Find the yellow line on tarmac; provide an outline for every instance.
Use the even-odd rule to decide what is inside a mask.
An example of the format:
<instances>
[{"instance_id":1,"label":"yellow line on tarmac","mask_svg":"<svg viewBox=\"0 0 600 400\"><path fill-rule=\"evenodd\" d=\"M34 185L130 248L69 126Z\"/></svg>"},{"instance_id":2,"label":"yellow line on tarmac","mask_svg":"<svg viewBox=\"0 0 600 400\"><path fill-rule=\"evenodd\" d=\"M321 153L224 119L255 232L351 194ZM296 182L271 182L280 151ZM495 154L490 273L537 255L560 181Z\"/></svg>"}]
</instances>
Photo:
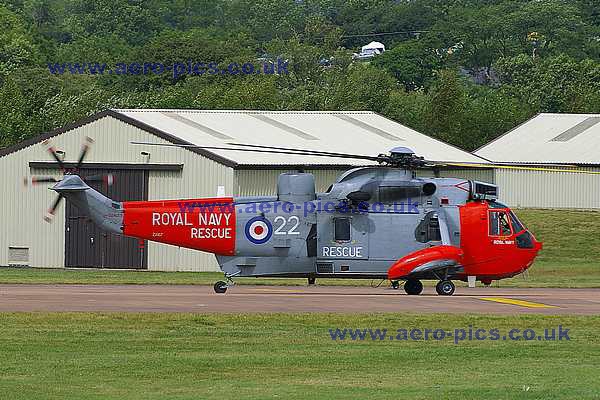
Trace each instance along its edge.
<instances>
[{"instance_id":1,"label":"yellow line on tarmac","mask_svg":"<svg viewBox=\"0 0 600 400\"><path fill-rule=\"evenodd\" d=\"M507 298L497 297L486 297L484 298L478 298L481 300L496 302L506 304L516 305L525 307L534 308L558 308L558 307L541 303L538 303L521 300Z\"/></svg>"}]
</instances>

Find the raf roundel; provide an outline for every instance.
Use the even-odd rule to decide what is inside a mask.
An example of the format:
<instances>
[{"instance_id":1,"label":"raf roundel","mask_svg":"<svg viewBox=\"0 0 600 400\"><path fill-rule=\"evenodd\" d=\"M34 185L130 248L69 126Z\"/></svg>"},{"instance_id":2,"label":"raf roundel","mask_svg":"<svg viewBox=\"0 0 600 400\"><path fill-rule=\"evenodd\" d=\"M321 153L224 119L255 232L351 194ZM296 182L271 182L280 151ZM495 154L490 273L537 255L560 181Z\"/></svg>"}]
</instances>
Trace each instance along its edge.
<instances>
[{"instance_id":1,"label":"raf roundel","mask_svg":"<svg viewBox=\"0 0 600 400\"><path fill-rule=\"evenodd\" d=\"M271 238L272 232L272 226L270 222L266 219L262 217L254 217L247 222L245 226L245 235L249 241L255 244L262 244L267 242Z\"/></svg>"}]
</instances>

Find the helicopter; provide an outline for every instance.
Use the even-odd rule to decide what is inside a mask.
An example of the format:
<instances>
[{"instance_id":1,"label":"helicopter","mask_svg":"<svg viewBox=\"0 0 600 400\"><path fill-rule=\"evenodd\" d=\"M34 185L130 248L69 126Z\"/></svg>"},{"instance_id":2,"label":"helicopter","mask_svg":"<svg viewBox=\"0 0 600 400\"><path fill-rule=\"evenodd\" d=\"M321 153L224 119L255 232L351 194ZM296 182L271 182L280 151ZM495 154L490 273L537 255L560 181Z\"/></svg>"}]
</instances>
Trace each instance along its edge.
<instances>
[{"instance_id":1,"label":"helicopter","mask_svg":"<svg viewBox=\"0 0 600 400\"><path fill-rule=\"evenodd\" d=\"M302 171L281 173L278 178L276 196L220 197L199 199L116 202L89 186L94 181L112 182L112 175L82 178L77 173L93 140L88 138L73 170L67 170L51 144L45 143L49 152L65 173L61 179L50 177L26 177L29 183L54 183L51 189L58 194L48 214L52 216L63 199L69 201L104 231L215 254L225 279L214 284L214 292L224 294L237 277L283 277L306 278L311 285L319 278L376 279L389 280L394 289L399 289L401 280L407 295L419 295L423 290L422 280L436 280L436 293L448 296L455 293L455 281L481 281L484 285L523 273L532 265L542 245L508 206L498 201L498 186L489 183L455 178L417 178L416 170L449 165L479 168L492 166L484 165L427 161L406 147L397 147L384 154L372 156L249 144L227 143L228 147L203 146L144 142L130 142L135 145L181 147L344 158L373 161L378 164L353 168L341 174L324 193L316 192L314 175ZM525 167L497 165L498 168L529 169ZM553 171L580 172L573 168Z\"/></svg>"}]
</instances>

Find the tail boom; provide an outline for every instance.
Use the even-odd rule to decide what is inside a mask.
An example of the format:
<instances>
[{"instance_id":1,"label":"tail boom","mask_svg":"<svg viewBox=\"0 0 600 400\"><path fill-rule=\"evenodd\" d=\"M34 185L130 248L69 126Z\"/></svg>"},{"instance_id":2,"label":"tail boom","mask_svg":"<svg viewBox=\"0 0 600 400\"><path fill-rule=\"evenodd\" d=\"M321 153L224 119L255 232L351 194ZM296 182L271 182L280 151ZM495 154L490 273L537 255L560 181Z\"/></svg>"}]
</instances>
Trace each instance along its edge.
<instances>
[{"instance_id":1,"label":"tail boom","mask_svg":"<svg viewBox=\"0 0 600 400\"><path fill-rule=\"evenodd\" d=\"M90 187L78 175L68 175L51 188L76 206L82 214L88 217L103 230L132 237L213 253L219 255L230 256L235 254L236 224L235 204L232 197L185 200L116 202Z\"/></svg>"},{"instance_id":2,"label":"tail boom","mask_svg":"<svg viewBox=\"0 0 600 400\"><path fill-rule=\"evenodd\" d=\"M235 254L235 206L232 198L211 198L207 199L179 200L128 202L123 203L124 213L123 233L128 236L133 236L139 238L222 255L230 256Z\"/></svg>"}]
</instances>

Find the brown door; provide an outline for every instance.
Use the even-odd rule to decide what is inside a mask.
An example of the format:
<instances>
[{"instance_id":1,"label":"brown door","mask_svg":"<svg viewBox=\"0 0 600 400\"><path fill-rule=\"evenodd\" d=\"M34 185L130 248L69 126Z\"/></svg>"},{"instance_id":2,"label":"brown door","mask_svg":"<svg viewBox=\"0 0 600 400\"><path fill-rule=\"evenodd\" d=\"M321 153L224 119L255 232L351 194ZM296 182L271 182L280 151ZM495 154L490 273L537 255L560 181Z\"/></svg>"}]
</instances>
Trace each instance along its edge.
<instances>
[{"instance_id":1,"label":"brown door","mask_svg":"<svg viewBox=\"0 0 600 400\"><path fill-rule=\"evenodd\" d=\"M67 202L65 221L65 267L115 268L132 269L147 269L147 258L146 245L140 247L140 240L102 231L91 221L86 217L82 216L77 208ZM117 170L83 169L80 175L83 177L111 173L114 177L114 183L110 188L101 183L91 183L90 186L107 196L116 201L139 201L148 199L148 171L138 170Z\"/></svg>"}]
</instances>

